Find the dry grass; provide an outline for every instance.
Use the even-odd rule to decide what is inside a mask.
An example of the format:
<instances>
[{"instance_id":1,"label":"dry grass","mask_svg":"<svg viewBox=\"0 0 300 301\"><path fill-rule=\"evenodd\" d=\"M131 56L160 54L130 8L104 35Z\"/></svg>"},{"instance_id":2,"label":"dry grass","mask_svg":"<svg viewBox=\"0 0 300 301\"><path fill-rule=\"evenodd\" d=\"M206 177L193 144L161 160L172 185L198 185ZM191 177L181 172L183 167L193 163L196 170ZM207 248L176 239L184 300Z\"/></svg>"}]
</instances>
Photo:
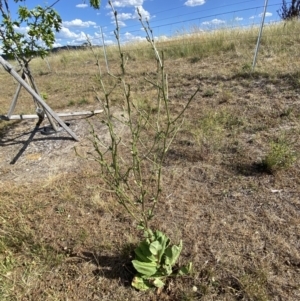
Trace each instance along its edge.
<instances>
[{"instance_id":1,"label":"dry grass","mask_svg":"<svg viewBox=\"0 0 300 301\"><path fill-rule=\"evenodd\" d=\"M299 38L292 33L299 28L299 22L268 28L265 33L255 73L250 73L256 30L230 32L222 31L209 35L198 35L174 42L160 42L159 47L166 50L166 69L169 75L170 101L175 112L200 85L201 91L187 112L185 121L167 156L164 166L162 203L153 223L177 242L182 237L184 246L181 263L192 261L194 265L193 275L185 278L171 279L160 296L153 292L139 293L129 286L133 271L130 262L133 248L139 240L133 222L118 205L112 193L105 190L97 165L93 161L77 158L71 148L75 145L80 154L89 158L93 148L87 137L88 127L87 123L80 142L41 139L36 135L15 165L8 164L22 146L19 137L24 128L32 128L34 123L14 122L0 122L0 300L242 300L284 300L295 301L300 299L300 176L299 172L300 92ZM38 86L52 108L59 111L97 108L94 93L96 66L89 51L66 52L51 55L48 59L50 69L45 61L33 60L32 68ZM124 50L128 54L127 75L132 84L132 95L141 106L151 106L153 91L143 78L157 69L145 45L127 45ZM16 88L14 81L1 69L0 114L5 114ZM15 112L20 113L32 113L34 109L31 98L23 91ZM109 67L116 72L120 66L111 47L109 54ZM122 98L118 91L113 95L116 106L120 104ZM94 117L91 121L98 126L101 121ZM109 85L111 80L105 75L105 80ZM58 148L47 150L51 145ZM47 143L44 149L40 143ZM105 63L101 60L104 72Z\"/></svg>"}]
</instances>

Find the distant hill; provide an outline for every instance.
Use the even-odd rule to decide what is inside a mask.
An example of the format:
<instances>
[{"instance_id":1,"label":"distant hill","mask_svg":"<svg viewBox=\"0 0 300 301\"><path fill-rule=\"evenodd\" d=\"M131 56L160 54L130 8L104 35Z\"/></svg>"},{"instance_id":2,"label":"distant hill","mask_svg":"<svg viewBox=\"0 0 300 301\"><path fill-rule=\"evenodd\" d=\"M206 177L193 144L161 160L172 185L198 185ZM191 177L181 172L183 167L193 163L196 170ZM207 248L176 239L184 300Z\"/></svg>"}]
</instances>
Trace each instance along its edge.
<instances>
[{"instance_id":1,"label":"distant hill","mask_svg":"<svg viewBox=\"0 0 300 301\"><path fill-rule=\"evenodd\" d=\"M58 52L62 50L80 50L85 49L89 46L87 45L68 45L66 46L56 47L51 49L50 52L54 53ZM93 47L103 47L101 46L97 46L93 45Z\"/></svg>"},{"instance_id":2,"label":"distant hill","mask_svg":"<svg viewBox=\"0 0 300 301\"><path fill-rule=\"evenodd\" d=\"M85 48L89 46L87 45L67 45L65 46L55 47L51 49L47 50L51 53L56 53L63 50L78 50L87 49ZM13 57L9 55L1 54L0 54L5 60L9 60L14 58ZM93 47L97 48L103 46L97 46L93 45Z\"/></svg>"}]
</instances>

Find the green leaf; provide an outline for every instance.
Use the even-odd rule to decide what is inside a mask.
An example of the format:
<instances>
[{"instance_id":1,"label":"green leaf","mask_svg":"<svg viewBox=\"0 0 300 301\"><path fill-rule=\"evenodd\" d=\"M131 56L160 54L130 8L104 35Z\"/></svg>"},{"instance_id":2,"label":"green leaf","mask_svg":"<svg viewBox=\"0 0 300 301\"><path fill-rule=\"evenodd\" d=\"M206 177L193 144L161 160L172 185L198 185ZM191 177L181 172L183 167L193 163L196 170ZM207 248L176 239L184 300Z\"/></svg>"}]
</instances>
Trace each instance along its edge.
<instances>
[{"instance_id":1,"label":"green leaf","mask_svg":"<svg viewBox=\"0 0 300 301\"><path fill-rule=\"evenodd\" d=\"M165 250L168 246L170 242L170 239L164 234L158 231L156 231L160 233L157 233L157 239L160 243L161 247L160 251L158 253L158 262L161 262L163 256L165 252Z\"/></svg>"},{"instance_id":2,"label":"green leaf","mask_svg":"<svg viewBox=\"0 0 300 301\"><path fill-rule=\"evenodd\" d=\"M145 237L146 237L152 241L156 240L154 234L151 229L146 229L145 233Z\"/></svg>"},{"instance_id":3,"label":"green leaf","mask_svg":"<svg viewBox=\"0 0 300 301\"><path fill-rule=\"evenodd\" d=\"M145 228L143 223L141 222L140 222L137 227L138 230L144 230ZM104 123L104 122L103 121L103 123Z\"/></svg>"},{"instance_id":4,"label":"green leaf","mask_svg":"<svg viewBox=\"0 0 300 301\"><path fill-rule=\"evenodd\" d=\"M178 274L179 275L181 276L190 274L192 269L192 262L191 262L186 266L184 266L179 269Z\"/></svg>"},{"instance_id":5,"label":"green leaf","mask_svg":"<svg viewBox=\"0 0 300 301\"><path fill-rule=\"evenodd\" d=\"M132 281L132 286L139 290L143 291L147 290L151 288L151 285L147 279L143 279L142 277L135 276Z\"/></svg>"},{"instance_id":6,"label":"green leaf","mask_svg":"<svg viewBox=\"0 0 300 301\"><path fill-rule=\"evenodd\" d=\"M162 276L167 276L168 274L168 276L172 274L172 266L170 265L163 265L160 270L160 272Z\"/></svg>"},{"instance_id":7,"label":"green leaf","mask_svg":"<svg viewBox=\"0 0 300 301\"><path fill-rule=\"evenodd\" d=\"M172 247L168 247L165 252L165 264L167 265L174 266L181 252L182 248L182 241L180 241L180 244L178 246L174 245Z\"/></svg>"},{"instance_id":8,"label":"green leaf","mask_svg":"<svg viewBox=\"0 0 300 301\"><path fill-rule=\"evenodd\" d=\"M136 259L143 262L151 262L154 260L150 260L153 258L148 258L141 250L140 248L137 248L135 249Z\"/></svg>"},{"instance_id":9,"label":"green leaf","mask_svg":"<svg viewBox=\"0 0 300 301\"><path fill-rule=\"evenodd\" d=\"M90 4L93 8L97 9L101 9L100 8L101 1L99 0L90 0Z\"/></svg>"},{"instance_id":10,"label":"green leaf","mask_svg":"<svg viewBox=\"0 0 300 301\"><path fill-rule=\"evenodd\" d=\"M155 241L153 242L149 245L149 249L150 251L153 255L157 255L160 249L161 251L162 247L163 246L161 246L159 241Z\"/></svg>"},{"instance_id":11,"label":"green leaf","mask_svg":"<svg viewBox=\"0 0 300 301\"><path fill-rule=\"evenodd\" d=\"M149 243L145 240L144 239L134 251L136 255L138 260L147 262L150 261L156 261L156 259L152 254L149 249Z\"/></svg>"},{"instance_id":12,"label":"green leaf","mask_svg":"<svg viewBox=\"0 0 300 301\"><path fill-rule=\"evenodd\" d=\"M9 15L2 11L1 13L2 17L2 22L1 27L5 28L5 32L6 38L3 42L2 50L6 54L11 54L19 57L22 61L33 55L44 56L47 54L46 47L50 49L55 41L55 36L53 30L54 27L57 32L61 27L62 20L57 12L50 7L46 7L44 8L39 5L30 10L25 6L19 5L17 16L17 20L12 20ZM28 28L27 35L17 33L15 27L20 27L22 22ZM25 2L25 0L15 0L15 2ZM41 46L41 42L43 42L45 46Z\"/></svg>"},{"instance_id":13,"label":"green leaf","mask_svg":"<svg viewBox=\"0 0 300 301\"><path fill-rule=\"evenodd\" d=\"M165 284L160 278L156 278L153 282L154 286L156 286L158 288L162 288Z\"/></svg>"},{"instance_id":14,"label":"green leaf","mask_svg":"<svg viewBox=\"0 0 300 301\"><path fill-rule=\"evenodd\" d=\"M144 262L136 260L132 260L132 263L134 267L137 271L139 273L144 276L150 276L154 275L157 271L157 266L155 262Z\"/></svg>"}]
</instances>

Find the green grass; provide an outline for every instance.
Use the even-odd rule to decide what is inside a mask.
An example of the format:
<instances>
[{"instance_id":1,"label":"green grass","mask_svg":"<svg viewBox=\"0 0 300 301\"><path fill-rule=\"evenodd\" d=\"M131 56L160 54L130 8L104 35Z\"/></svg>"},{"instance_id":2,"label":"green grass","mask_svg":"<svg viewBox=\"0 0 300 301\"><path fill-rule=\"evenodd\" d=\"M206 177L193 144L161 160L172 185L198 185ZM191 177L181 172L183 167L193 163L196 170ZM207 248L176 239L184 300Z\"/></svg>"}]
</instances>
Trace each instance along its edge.
<instances>
[{"instance_id":1,"label":"green grass","mask_svg":"<svg viewBox=\"0 0 300 301\"><path fill-rule=\"evenodd\" d=\"M166 58L172 59L189 57L195 62L202 58L225 54L235 56L246 61L243 66L251 66L258 33L258 27L254 27L247 29L228 29L224 28L210 32L200 32L196 30L187 36L180 36L171 38L165 41L158 41L157 46L159 50L164 52ZM300 25L298 21L293 21L289 22L282 22L278 24L269 25L264 28L258 60L258 69L265 59L272 59L272 67L275 73L277 68L286 66L293 67L293 56L299 52L297 48L298 42L297 34L299 31ZM70 50L66 50L68 51L52 54L47 59L52 71L57 72L62 69L67 67L71 61L73 69L79 68L83 65L89 68L91 61L91 55L89 50L80 50L76 51ZM153 52L150 46L145 42L125 44L122 49L129 61L144 59L148 60L154 58ZM116 60L118 56L116 50L116 46L107 46L107 57L108 61ZM95 51L99 57L101 62L104 62L103 51L96 48ZM44 72L47 65L45 61L40 72ZM298 69L292 68L291 71ZM106 68L104 63L103 68Z\"/></svg>"},{"instance_id":2,"label":"green grass","mask_svg":"<svg viewBox=\"0 0 300 301\"><path fill-rule=\"evenodd\" d=\"M290 168L296 160L296 154L289 140L283 138L279 138L279 139L275 141L271 141L269 146L269 150L264 158L262 162L263 165L268 171L273 172L283 169Z\"/></svg>"}]
</instances>

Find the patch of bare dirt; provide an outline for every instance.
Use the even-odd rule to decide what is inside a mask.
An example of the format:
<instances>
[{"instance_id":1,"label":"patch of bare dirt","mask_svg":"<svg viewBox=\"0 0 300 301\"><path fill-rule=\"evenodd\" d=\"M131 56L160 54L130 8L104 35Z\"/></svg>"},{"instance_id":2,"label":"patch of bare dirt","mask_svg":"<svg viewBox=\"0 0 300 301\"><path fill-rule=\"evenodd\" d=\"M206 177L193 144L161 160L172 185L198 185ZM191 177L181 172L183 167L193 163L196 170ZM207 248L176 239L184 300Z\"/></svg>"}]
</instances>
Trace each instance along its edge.
<instances>
[{"instance_id":1,"label":"patch of bare dirt","mask_svg":"<svg viewBox=\"0 0 300 301\"><path fill-rule=\"evenodd\" d=\"M101 113L93 116L72 117L72 119L64 118L64 121L80 140L76 142L63 128L59 127L58 133L54 131L46 118L37 129L35 120L25 120L9 124L2 134L0 140L0 182L11 181L23 183L28 182L34 182L64 173L74 172L84 166L84 160L81 159L94 151L93 145L90 139L92 138L91 132L92 126L99 136L105 141L109 138L106 126L101 123Z\"/></svg>"}]
</instances>

